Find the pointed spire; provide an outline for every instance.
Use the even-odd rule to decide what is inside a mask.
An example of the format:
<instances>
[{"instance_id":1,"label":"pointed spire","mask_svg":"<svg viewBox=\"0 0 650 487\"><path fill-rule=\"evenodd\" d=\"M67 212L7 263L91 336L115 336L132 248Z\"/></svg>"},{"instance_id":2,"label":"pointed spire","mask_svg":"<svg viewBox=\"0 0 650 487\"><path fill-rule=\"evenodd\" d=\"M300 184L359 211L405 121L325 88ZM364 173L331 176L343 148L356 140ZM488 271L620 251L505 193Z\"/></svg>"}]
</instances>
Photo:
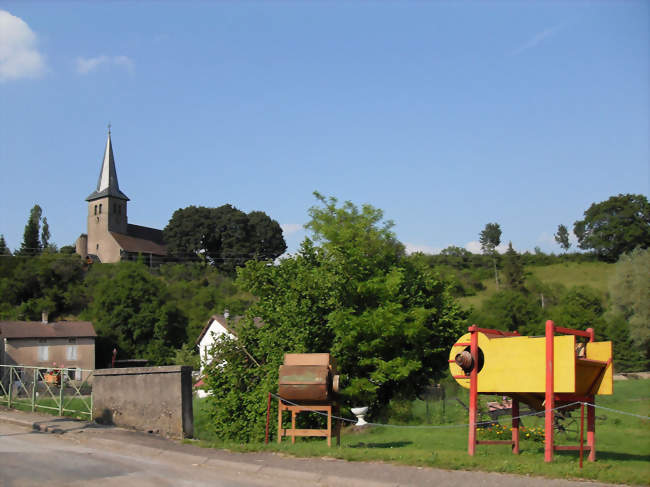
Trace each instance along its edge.
<instances>
[{"instance_id":1,"label":"pointed spire","mask_svg":"<svg viewBox=\"0 0 650 487\"><path fill-rule=\"evenodd\" d=\"M125 194L120 191L116 172L111 139L111 126L109 122L108 129L108 135L102 165L96 189L97 190L86 198L87 202L106 196L111 196L122 199L129 201L129 199Z\"/></svg>"}]
</instances>

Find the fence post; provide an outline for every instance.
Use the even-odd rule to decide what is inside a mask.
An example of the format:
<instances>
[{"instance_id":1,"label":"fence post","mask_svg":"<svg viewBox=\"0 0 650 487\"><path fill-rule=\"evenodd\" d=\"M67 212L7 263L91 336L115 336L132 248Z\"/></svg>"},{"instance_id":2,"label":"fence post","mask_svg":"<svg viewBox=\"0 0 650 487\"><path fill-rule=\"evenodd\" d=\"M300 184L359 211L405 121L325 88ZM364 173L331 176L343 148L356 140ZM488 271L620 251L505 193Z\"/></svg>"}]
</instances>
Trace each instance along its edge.
<instances>
[{"instance_id":1,"label":"fence post","mask_svg":"<svg viewBox=\"0 0 650 487\"><path fill-rule=\"evenodd\" d=\"M13 385L13 366L10 366L9 373L10 377L9 378L9 385L8 383L9 388L8 393L8 408L12 408Z\"/></svg>"},{"instance_id":2,"label":"fence post","mask_svg":"<svg viewBox=\"0 0 650 487\"><path fill-rule=\"evenodd\" d=\"M65 373L65 369L60 369L60 381L59 402L59 416L63 416L63 399L64 393Z\"/></svg>"},{"instance_id":3,"label":"fence post","mask_svg":"<svg viewBox=\"0 0 650 487\"><path fill-rule=\"evenodd\" d=\"M31 403L32 411L33 412L35 411L36 405L36 392L37 386L38 372L38 368L34 368L33 378Z\"/></svg>"}]
</instances>

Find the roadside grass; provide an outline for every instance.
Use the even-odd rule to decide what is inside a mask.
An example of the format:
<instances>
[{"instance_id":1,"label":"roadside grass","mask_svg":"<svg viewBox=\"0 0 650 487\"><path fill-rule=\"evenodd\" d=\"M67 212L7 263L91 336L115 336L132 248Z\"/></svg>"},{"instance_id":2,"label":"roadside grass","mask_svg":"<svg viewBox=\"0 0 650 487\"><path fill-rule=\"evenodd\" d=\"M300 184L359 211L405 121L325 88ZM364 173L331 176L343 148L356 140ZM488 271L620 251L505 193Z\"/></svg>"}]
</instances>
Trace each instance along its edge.
<instances>
[{"instance_id":1,"label":"roadside grass","mask_svg":"<svg viewBox=\"0 0 650 487\"><path fill-rule=\"evenodd\" d=\"M446 402L436 401L429 404L418 401L412 402L409 414L405 414L403 405L397 408L402 424L413 426L429 423L438 424L445 428L424 428L370 427L363 429L348 426L343 429L340 447L328 448L323 438L298 438L293 446L286 437L280 445L273 434L269 445L254 443L244 444L220 440L210 432L208 414L203 400L194 400L196 443L206 447L223 448L235 451L266 451L302 457L327 457L355 461L378 461L428 467L510 473L559 478L584 479L615 483L646 485L650 484L650 421L597 409L596 435L597 461L592 464L585 459L583 468L579 469L578 452L555 452L554 462L548 464L544 463L543 417L525 417L522 424L532 436L521 433L521 454L516 456L511 453L509 445L478 445L474 457L467 456L467 427L456 425L468 422L464 407L448 397ZM595 404L644 416L650 416L650 379L616 381L614 396L598 396ZM568 432L555 434L557 444L577 444L579 440L579 409L572 412L572 419L565 422ZM506 431L499 428L479 431L479 438L494 438L501 433L509 437L510 417L505 415L500 420ZM467 393L464 389L458 397L467 405ZM398 424L397 420L389 418L389 424ZM483 402L492 398L480 397Z\"/></svg>"},{"instance_id":2,"label":"roadside grass","mask_svg":"<svg viewBox=\"0 0 650 487\"><path fill-rule=\"evenodd\" d=\"M64 397L63 404L65 409L70 411L63 411L63 416L84 420L90 420L90 415L81 413L89 410L88 405L91 405L90 396L85 396L83 400L77 397L76 398ZM36 398L36 407L34 412L50 414L58 416L58 403L52 398L43 398ZM31 399L21 398L17 398L12 401L12 408L23 411L32 412ZM3 402L2 405L6 406L7 402Z\"/></svg>"},{"instance_id":3,"label":"roadside grass","mask_svg":"<svg viewBox=\"0 0 650 487\"><path fill-rule=\"evenodd\" d=\"M533 276L545 284L562 284L568 289L572 287L585 285L593 288L602 293L603 297L607 299L608 283L615 270L615 264L603 262L587 262L581 263L570 262L545 266L525 266L526 276ZM493 277L482 281L485 289L472 296L459 297L458 301L466 308L472 307L479 308L483 302L497 292L496 284Z\"/></svg>"}]
</instances>

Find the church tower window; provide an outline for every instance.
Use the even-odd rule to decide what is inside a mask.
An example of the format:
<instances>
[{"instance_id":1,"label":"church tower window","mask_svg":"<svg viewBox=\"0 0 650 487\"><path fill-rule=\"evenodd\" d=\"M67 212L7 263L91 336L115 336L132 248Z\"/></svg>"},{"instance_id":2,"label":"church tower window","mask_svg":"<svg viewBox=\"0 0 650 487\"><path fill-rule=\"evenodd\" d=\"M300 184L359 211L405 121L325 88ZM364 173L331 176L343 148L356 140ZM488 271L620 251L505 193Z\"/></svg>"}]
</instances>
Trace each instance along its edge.
<instances>
[{"instance_id":1,"label":"church tower window","mask_svg":"<svg viewBox=\"0 0 650 487\"><path fill-rule=\"evenodd\" d=\"M94 214L97 215L97 205L94 205Z\"/></svg>"},{"instance_id":2,"label":"church tower window","mask_svg":"<svg viewBox=\"0 0 650 487\"><path fill-rule=\"evenodd\" d=\"M100 202L99 207L99 214L103 213L102 212L102 205Z\"/></svg>"}]
</instances>

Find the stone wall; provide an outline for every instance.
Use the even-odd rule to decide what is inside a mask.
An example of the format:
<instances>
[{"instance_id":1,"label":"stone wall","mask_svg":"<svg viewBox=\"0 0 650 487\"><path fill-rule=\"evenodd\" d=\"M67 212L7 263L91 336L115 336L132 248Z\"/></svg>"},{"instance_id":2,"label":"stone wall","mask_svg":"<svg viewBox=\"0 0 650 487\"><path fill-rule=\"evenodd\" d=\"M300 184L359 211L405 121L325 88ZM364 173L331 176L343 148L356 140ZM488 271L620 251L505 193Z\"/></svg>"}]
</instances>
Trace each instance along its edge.
<instances>
[{"instance_id":1,"label":"stone wall","mask_svg":"<svg viewBox=\"0 0 650 487\"><path fill-rule=\"evenodd\" d=\"M174 438L193 437L192 389L191 366L164 366L162 367L146 367L99 369L95 371L93 381L93 419L100 423L109 424L157 433Z\"/></svg>"}]
</instances>

